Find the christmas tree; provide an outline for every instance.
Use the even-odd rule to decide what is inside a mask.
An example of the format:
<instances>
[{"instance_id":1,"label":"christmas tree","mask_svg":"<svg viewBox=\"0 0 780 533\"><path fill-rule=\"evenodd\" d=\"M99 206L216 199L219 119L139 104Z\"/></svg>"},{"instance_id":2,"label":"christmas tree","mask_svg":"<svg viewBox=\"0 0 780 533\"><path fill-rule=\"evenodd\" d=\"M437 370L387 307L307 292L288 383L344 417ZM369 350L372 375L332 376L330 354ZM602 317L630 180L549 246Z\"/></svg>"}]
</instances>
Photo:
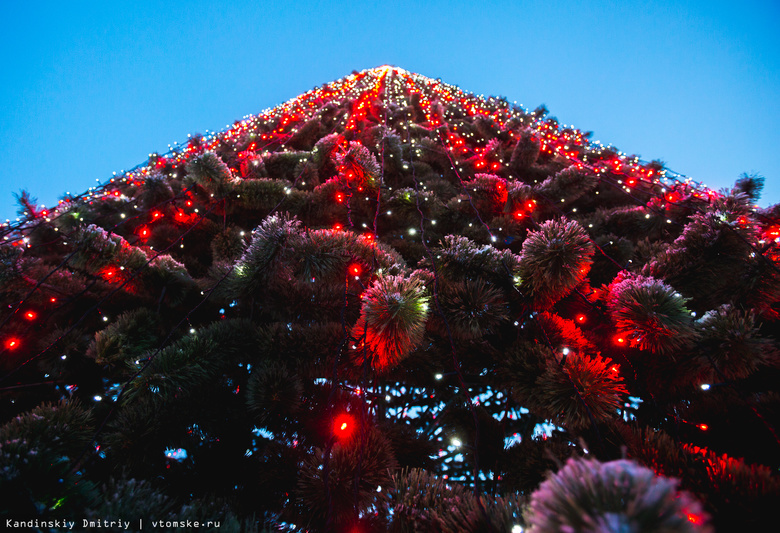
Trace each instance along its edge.
<instances>
[{"instance_id":1,"label":"christmas tree","mask_svg":"<svg viewBox=\"0 0 780 533\"><path fill-rule=\"evenodd\" d=\"M757 208L763 177L743 175L731 190L714 192L663 167L590 141L589 134L558 123L543 106L530 113L500 98L484 98L399 68L385 66L348 75L211 135L199 136L47 211L22 192L19 223L3 225L0 252L0 376L0 484L2 519L44 531L68 529L57 521L127 520L130 529L191 527L228 531L392 532L727 531L770 523L780 493L779 454L780 206Z\"/></svg>"}]
</instances>

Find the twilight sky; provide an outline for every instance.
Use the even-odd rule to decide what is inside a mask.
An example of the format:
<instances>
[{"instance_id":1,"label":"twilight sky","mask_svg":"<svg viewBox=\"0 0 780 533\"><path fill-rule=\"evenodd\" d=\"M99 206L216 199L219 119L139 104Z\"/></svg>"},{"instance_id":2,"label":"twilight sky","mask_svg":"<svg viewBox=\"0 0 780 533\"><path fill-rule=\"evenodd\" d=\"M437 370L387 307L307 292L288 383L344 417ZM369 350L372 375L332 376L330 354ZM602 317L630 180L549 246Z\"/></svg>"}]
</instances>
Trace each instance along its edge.
<instances>
[{"instance_id":1,"label":"twilight sky","mask_svg":"<svg viewBox=\"0 0 780 533\"><path fill-rule=\"evenodd\" d=\"M716 189L730 186L742 172L759 173L767 179L760 205L780 203L780 31L780 4L777 0L709 1L458 1L257 1L65 2L0 0L3 12L0 35L0 162L0 219L16 218L13 193L25 188L49 207L65 192L78 193L146 160L150 152L165 152L174 141L184 142L189 134L215 130L354 71L390 63L478 94L505 96L531 110L544 102L559 121L593 133L595 138L646 160L661 159L672 169Z\"/></svg>"}]
</instances>

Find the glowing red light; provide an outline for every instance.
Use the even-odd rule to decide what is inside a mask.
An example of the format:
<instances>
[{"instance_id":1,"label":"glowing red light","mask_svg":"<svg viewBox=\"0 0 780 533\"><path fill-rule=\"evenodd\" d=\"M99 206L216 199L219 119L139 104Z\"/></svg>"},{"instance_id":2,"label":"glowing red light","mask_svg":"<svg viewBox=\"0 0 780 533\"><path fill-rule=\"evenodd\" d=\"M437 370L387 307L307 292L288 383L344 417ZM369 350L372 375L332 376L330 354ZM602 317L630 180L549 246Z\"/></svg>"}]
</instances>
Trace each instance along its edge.
<instances>
[{"instance_id":1,"label":"glowing red light","mask_svg":"<svg viewBox=\"0 0 780 533\"><path fill-rule=\"evenodd\" d=\"M50 300L51 303L54 303L58 300L54 297L51 297Z\"/></svg>"},{"instance_id":2,"label":"glowing red light","mask_svg":"<svg viewBox=\"0 0 780 533\"><path fill-rule=\"evenodd\" d=\"M517 219L520 219L524 217L524 213L521 211L517 211L514 213L514 217Z\"/></svg>"},{"instance_id":3,"label":"glowing red light","mask_svg":"<svg viewBox=\"0 0 780 533\"><path fill-rule=\"evenodd\" d=\"M621 335L617 335L614 339L615 343L619 345L624 345L626 341L625 340Z\"/></svg>"},{"instance_id":4,"label":"glowing red light","mask_svg":"<svg viewBox=\"0 0 780 533\"><path fill-rule=\"evenodd\" d=\"M191 205L192 207L193 203L191 200L187 200L189 201L186 201L186 206L190 207Z\"/></svg>"},{"instance_id":5,"label":"glowing red light","mask_svg":"<svg viewBox=\"0 0 780 533\"><path fill-rule=\"evenodd\" d=\"M15 349L19 347L20 341L16 338L10 338L6 340L5 345L7 349Z\"/></svg>"},{"instance_id":6,"label":"glowing red light","mask_svg":"<svg viewBox=\"0 0 780 533\"><path fill-rule=\"evenodd\" d=\"M700 524L702 521L702 517L698 515L691 513L687 513L685 517L689 520L688 521L694 524Z\"/></svg>"},{"instance_id":7,"label":"glowing red light","mask_svg":"<svg viewBox=\"0 0 780 533\"><path fill-rule=\"evenodd\" d=\"M25 318L27 318L29 320L34 320L37 316L37 314L33 311L29 311L25 313Z\"/></svg>"},{"instance_id":8,"label":"glowing red light","mask_svg":"<svg viewBox=\"0 0 780 533\"><path fill-rule=\"evenodd\" d=\"M584 314L580 314L576 316L576 320L578 323L582 323L586 322L587 317Z\"/></svg>"},{"instance_id":9,"label":"glowing red light","mask_svg":"<svg viewBox=\"0 0 780 533\"><path fill-rule=\"evenodd\" d=\"M333 428L333 432L338 439L343 441L349 439L353 434L355 430L355 423L353 417L348 414L344 413L339 415L334 419Z\"/></svg>"},{"instance_id":10,"label":"glowing red light","mask_svg":"<svg viewBox=\"0 0 780 533\"><path fill-rule=\"evenodd\" d=\"M362 235L366 240L371 241L373 242L374 238L374 235L371 233L366 233Z\"/></svg>"},{"instance_id":11,"label":"glowing red light","mask_svg":"<svg viewBox=\"0 0 780 533\"><path fill-rule=\"evenodd\" d=\"M352 265L349 270L350 270L351 273L357 276L358 275L360 275L361 271L360 265L355 264L357 265Z\"/></svg>"},{"instance_id":12,"label":"glowing red light","mask_svg":"<svg viewBox=\"0 0 780 533\"><path fill-rule=\"evenodd\" d=\"M707 431L709 428L708 424L702 423L697 426L700 430L705 431Z\"/></svg>"},{"instance_id":13,"label":"glowing red light","mask_svg":"<svg viewBox=\"0 0 780 533\"><path fill-rule=\"evenodd\" d=\"M344 194L340 192L338 192L335 197L337 202L342 203L343 203L344 199Z\"/></svg>"},{"instance_id":14,"label":"glowing red light","mask_svg":"<svg viewBox=\"0 0 780 533\"><path fill-rule=\"evenodd\" d=\"M152 213L153 218L156 219L157 219L163 216L159 211L156 211Z\"/></svg>"},{"instance_id":15,"label":"glowing red light","mask_svg":"<svg viewBox=\"0 0 780 533\"><path fill-rule=\"evenodd\" d=\"M342 224L338 223L336 223L335 225L334 223L333 229L337 231L341 231L343 228Z\"/></svg>"}]
</instances>

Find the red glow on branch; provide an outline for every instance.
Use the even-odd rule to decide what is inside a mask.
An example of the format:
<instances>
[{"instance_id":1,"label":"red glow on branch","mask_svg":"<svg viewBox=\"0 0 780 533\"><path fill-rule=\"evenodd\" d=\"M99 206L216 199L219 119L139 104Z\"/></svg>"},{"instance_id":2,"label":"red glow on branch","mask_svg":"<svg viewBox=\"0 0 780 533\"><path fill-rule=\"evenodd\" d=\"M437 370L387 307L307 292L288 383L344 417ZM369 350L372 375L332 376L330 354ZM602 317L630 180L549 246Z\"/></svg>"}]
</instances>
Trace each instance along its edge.
<instances>
[{"instance_id":1,"label":"red glow on branch","mask_svg":"<svg viewBox=\"0 0 780 533\"><path fill-rule=\"evenodd\" d=\"M698 524L702 523L702 517L698 515L691 513L687 513L685 517L689 520L688 521L694 524Z\"/></svg>"},{"instance_id":2,"label":"red glow on branch","mask_svg":"<svg viewBox=\"0 0 780 533\"><path fill-rule=\"evenodd\" d=\"M20 343L19 339L15 338L8 338L5 343L5 347L10 350L11 350L15 349L19 347Z\"/></svg>"},{"instance_id":3,"label":"red glow on branch","mask_svg":"<svg viewBox=\"0 0 780 533\"><path fill-rule=\"evenodd\" d=\"M334 419L333 428L334 435L341 441L349 440L353 434L356 428L354 418L348 414L344 413L339 415Z\"/></svg>"},{"instance_id":4,"label":"red glow on branch","mask_svg":"<svg viewBox=\"0 0 780 533\"><path fill-rule=\"evenodd\" d=\"M355 276L359 276L361 273L361 269L360 265L356 264L354 264L349 267L349 272Z\"/></svg>"},{"instance_id":5,"label":"red glow on branch","mask_svg":"<svg viewBox=\"0 0 780 533\"><path fill-rule=\"evenodd\" d=\"M138 233L139 237L141 237L141 239L147 239L150 235L150 231L146 226L139 228Z\"/></svg>"},{"instance_id":6,"label":"red glow on branch","mask_svg":"<svg viewBox=\"0 0 780 533\"><path fill-rule=\"evenodd\" d=\"M707 431L709 428L708 424L702 423L696 426L703 431Z\"/></svg>"},{"instance_id":7,"label":"red glow on branch","mask_svg":"<svg viewBox=\"0 0 780 533\"><path fill-rule=\"evenodd\" d=\"M576 316L576 322L579 323L585 323L587 319L586 315L582 314L580 314Z\"/></svg>"},{"instance_id":8,"label":"red glow on branch","mask_svg":"<svg viewBox=\"0 0 780 533\"><path fill-rule=\"evenodd\" d=\"M626 339L620 334L619 334L614 337L614 341L617 345L622 346L624 346L626 342Z\"/></svg>"},{"instance_id":9,"label":"red glow on branch","mask_svg":"<svg viewBox=\"0 0 780 533\"><path fill-rule=\"evenodd\" d=\"M335 198L337 202L342 203L344 202L345 197L344 193L340 192L337 192L335 196Z\"/></svg>"},{"instance_id":10,"label":"red glow on branch","mask_svg":"<svg viewBox=\"0 0 780 533\"><path fill-rule=\"evenodd\" d=\"M31 320L31 321L36 319L37 318L37 314L33 311L27 311L24 315L26 319Z\"/></svg>"},{"instance_id":11,"label":"red glow on branch","mask_svg":"<svg viewBox=\"0 0 780 533\"><path fill-rule=\"evenodd\" d=\"M339 231L343 230L343 225L339 223L337 223L333 225L333 228L335 231Z\"/></svg>"},{"instance_id":12,"label":"red glow on branch","mask_svg":"<svg viewBox=\"0 0 780 533\"><path fill-rule=\"evenodd\" d=\"M120 280L119 271L114 267L110 266L102 269L99 274L105 281L112 282L119 282Z\"/></svg>"}]
</instances>

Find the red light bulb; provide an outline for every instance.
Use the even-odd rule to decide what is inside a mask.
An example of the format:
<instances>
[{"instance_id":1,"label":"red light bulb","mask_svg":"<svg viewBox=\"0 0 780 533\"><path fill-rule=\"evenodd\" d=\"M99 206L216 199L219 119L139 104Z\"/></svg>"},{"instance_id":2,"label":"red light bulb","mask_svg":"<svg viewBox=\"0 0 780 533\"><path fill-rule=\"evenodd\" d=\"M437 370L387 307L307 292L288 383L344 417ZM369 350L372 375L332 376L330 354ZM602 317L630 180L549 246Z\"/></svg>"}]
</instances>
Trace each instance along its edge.
<instances>
[{"instance_id":1,"label":"red light bulb","mask_svg":"<svg viewBox=\"0 0 780 533\"><path fill-rule=\"evenodd\" d=\"M700 430L705 431L707 431L709 428L708 424L702 423L697 426Z\"/></svg>"},{"instance_id":2,"label":"red light bulb","mask_svg":"<svg viewBox=\"0 0 780 533\"><path fill-rule=\"evenodd\" d=\"M353 434L355 430L355 425L354 418L350 415L346 413L342 413L334 419L333 428L333 432L337 439L344 441L349 439Z\"/></svg>"},{"instance_id":3,"label":"red light bulb","mask_svg":"<svg viewBox=\"0 0 780 533\"><path fill-rule=\"evenodd\" d=\"M622 335L619 334L615 336L614 341L616 344L621 345L621 346L625 344L626 340L625 339Z\"/></svg>"},{"instance_id":4,"label":"red light bulb","mask_svg":"<svg viewBox=\"0 0 780 533\"><path fill-rule=\"evenodd\" d=\"M33 311L29 311L24 314L25 318L29 320L34 320L37 318L37 314Z\"/></svg>"},{"instance_id":5,"label":"red light bulb","mask_svg":"<svg viewBox=\"0 0 780 533\"><path fill-rule=\"evenodd\" d=\"M354 264L356 265L352 265L349 270L350 270L351 273L357 276L360 275L361 271L360 265Z\"/></svg>"},{"instance_id":6,"label":"red light bulb","mask_svg":"<svg viewBox=\"0 0 780 533\"><path fill-rule=\"evenodd\" d=\"M687 513L685 517L689 520L688 521L694 524L700 524L702 521L702 517L698 515L691 513Z\"/></svg>"},{"instance_id":7,"label":"red light bulb","mask_svg":"<svg viewBox=\"0 0 780 533\"><path fill-rule=\"evenodd\" d=\"M576 320L578 323L582 323L586 322L587 317L584 314L580 314L576 316Z\"/></svg>"},{"instance_id":8,"label":"red light bulb","mask_svg":"<svg viewBox=\"0 0 780 533\"><path fill-rule=\"evenodd\" d=\"M19 347L20 343L20 341L16 338L10 338L6 340L5 345L7 349L15 349Z\"/></svg>"}]
</instances>

